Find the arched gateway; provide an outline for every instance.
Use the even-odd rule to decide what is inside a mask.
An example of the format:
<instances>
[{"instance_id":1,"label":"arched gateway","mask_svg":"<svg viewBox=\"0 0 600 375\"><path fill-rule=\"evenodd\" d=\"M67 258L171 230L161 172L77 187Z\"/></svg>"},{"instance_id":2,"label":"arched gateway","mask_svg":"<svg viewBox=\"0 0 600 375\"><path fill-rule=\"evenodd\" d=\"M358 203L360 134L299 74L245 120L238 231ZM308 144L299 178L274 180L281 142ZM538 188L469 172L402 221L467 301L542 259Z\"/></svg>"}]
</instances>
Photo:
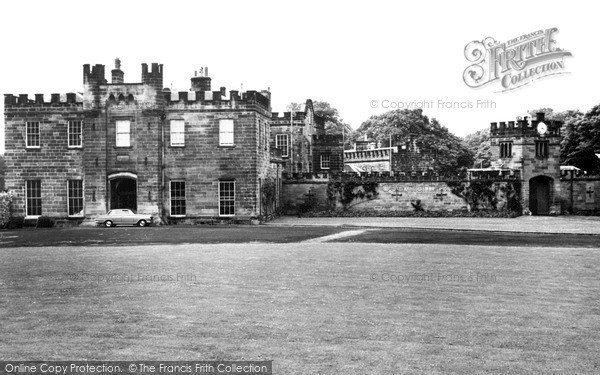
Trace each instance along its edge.
<instances>
[{"instance_id":1,"label":"arched gateway","mask_svg":"<svg viewBox=\"0 0 600 375\"><path fill-rule=\"evenodd\" d=\"M130 209L137 210L137 175L127 172L121 172L109 175L108 177L110 185L110 209L126 208Z\"/></svg>"},{"instance_id":2,"label":"arched gateway","mask_svg":"<svg viewBox=\"0 0 600 375\"><path fill-rule=\"evenodd\" d=\"M552 177L542 176L537 176L529 180L529 209L533 215L548 215L550 211L551 196L553 181Z\"/></svg>"}]
</instances>

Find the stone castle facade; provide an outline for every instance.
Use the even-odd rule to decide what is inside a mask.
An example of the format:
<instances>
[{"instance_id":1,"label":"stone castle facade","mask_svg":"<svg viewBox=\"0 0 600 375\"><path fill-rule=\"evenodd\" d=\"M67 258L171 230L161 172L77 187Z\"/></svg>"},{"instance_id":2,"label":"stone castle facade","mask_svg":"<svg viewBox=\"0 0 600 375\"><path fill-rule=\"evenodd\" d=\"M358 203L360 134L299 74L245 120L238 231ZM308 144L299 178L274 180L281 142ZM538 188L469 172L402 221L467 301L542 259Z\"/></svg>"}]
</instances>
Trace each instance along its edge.
<instances>
[{"instance_id":1,"label":"stone castle facade","mask_svg":"<svg viewBox=\"0 0 600 375\"><path fill-rule=\"evenodd\" d=\"M211 91L211 78L206 74L191 78L191 91L172 93L163 87L163 66L158 64L142 64L141 83L125 83L118 59L107 82L104 65L83 65L83 94L52 94L49 99L40 94L31 99L26 95L5 95L6 163L6 188L14 192L13 215L31 217L42 215L78 219L93 217L113 208L130 208L171 220L200 217L245 218L262 215L277 207L281 189L282 160L271 148L271 105L269 91L227 91L222 87L216 91ZM265 185L277 194L269 193L269 202L265 201Z\"/></svg>"}]
</instances>

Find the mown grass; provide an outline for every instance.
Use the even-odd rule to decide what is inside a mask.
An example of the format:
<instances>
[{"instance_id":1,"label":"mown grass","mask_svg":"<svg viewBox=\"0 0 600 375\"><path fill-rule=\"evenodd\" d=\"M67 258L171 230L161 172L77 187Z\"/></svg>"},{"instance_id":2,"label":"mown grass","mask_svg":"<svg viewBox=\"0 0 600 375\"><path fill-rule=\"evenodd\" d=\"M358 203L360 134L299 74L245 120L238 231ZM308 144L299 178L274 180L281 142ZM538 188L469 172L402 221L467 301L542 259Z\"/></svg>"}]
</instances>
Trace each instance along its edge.
<instances>
[{"instance_id":1,"label":"mown grass","mask_svg":"<svg viewBox=\"0 0 600 375\"><path fill-rule=\"evenodd\" d=\"M0 351L3 360L43 359L148 360L273 359L275 374L550 373L600 373L600 251L587 249L522 248L443 245L328 244L250 244L218 245L27 248L0 249ZM137 280L137 274L166 276L179 274L188 275L188 281L159 281ZM110 282L93 280L94 276L122 275ZM478 282L467 278L479 274L496 278ZM448 280L448 274L465 278Z\"/></svg>"}]
</instances>

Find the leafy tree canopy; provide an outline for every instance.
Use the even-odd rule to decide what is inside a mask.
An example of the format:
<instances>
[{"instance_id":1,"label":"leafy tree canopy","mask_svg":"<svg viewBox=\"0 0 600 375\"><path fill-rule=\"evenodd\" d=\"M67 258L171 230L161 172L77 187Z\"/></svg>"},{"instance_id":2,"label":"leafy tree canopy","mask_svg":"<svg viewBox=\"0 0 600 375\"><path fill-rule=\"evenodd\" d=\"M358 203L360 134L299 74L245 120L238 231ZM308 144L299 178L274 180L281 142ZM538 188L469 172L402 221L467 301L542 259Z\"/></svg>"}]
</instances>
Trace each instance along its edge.
<instances>
[{"instance_id":1,"label":"leafy tree canopy","mask_svg":"<svg viewBox=\"0 0 600 375\"><path fill-rule=\"evenodd\" d=\"M563 131L563 139L561 143L561 163L569 165L573 165L586 171L595 174L600 173L600 161L596 155L600 153L600 105L596 105L584 115L577 111L572 111L571 117L567 119Z\"/></svg>"},{"instance_id":2,"label":"leafy tree canopy","mask_svg":"<svg viewBox=\"0 0 600 375\"><path fill-rule=\"evenodd\" d=\"M467 135L464 139L467 146L474 155L474 168L486 168L491 166L491 159L492 155L491 151L490 132L489 127L478 131L474 133Z\"/></svg>"},{"instance_id":3,"label":"leafy tree canopy","mask_svg":"<svg viewBox=\"0 0 600 375\"><path fill-rule=\"evenodd\" d=\"M451 133L447 128L443 126L434 118L430 119L422 113L422 109L406 109L389 111L380 115L373 116L362 124L352 136L353 140L361 139L366 135L369 140L380 141L385 145L389 145L390 138L397 142L413 140L422 153L429 153L435 155L437 169L440 174L454 175L470 167L473 163L473 153L461 138Z\"/></svg>"}]
</instances>

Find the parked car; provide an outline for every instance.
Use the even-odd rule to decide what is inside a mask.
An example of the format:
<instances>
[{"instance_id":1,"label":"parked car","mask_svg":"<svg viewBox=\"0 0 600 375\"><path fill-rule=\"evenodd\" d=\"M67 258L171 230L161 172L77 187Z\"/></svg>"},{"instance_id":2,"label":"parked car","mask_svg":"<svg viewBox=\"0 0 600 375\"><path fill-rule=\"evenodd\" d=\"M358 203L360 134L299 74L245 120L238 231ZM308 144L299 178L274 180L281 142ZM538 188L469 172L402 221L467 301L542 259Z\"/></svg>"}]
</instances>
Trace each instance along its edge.
<instances>
[{"instance_id":1,"label":"parked car","mask_svg":"<svg viewBox=\"0 0 600 375\"><path fill-rule=\"evenodd\" d=\"M153 219L151 215L143 214L137 214L134 210L128 209L114 209L107 212L107 214L100 216L94 220L97 224L101 224L108 227L119 225L127 225L138 226L143 227L151 224Z\"/></svg>"}]
</instances>

